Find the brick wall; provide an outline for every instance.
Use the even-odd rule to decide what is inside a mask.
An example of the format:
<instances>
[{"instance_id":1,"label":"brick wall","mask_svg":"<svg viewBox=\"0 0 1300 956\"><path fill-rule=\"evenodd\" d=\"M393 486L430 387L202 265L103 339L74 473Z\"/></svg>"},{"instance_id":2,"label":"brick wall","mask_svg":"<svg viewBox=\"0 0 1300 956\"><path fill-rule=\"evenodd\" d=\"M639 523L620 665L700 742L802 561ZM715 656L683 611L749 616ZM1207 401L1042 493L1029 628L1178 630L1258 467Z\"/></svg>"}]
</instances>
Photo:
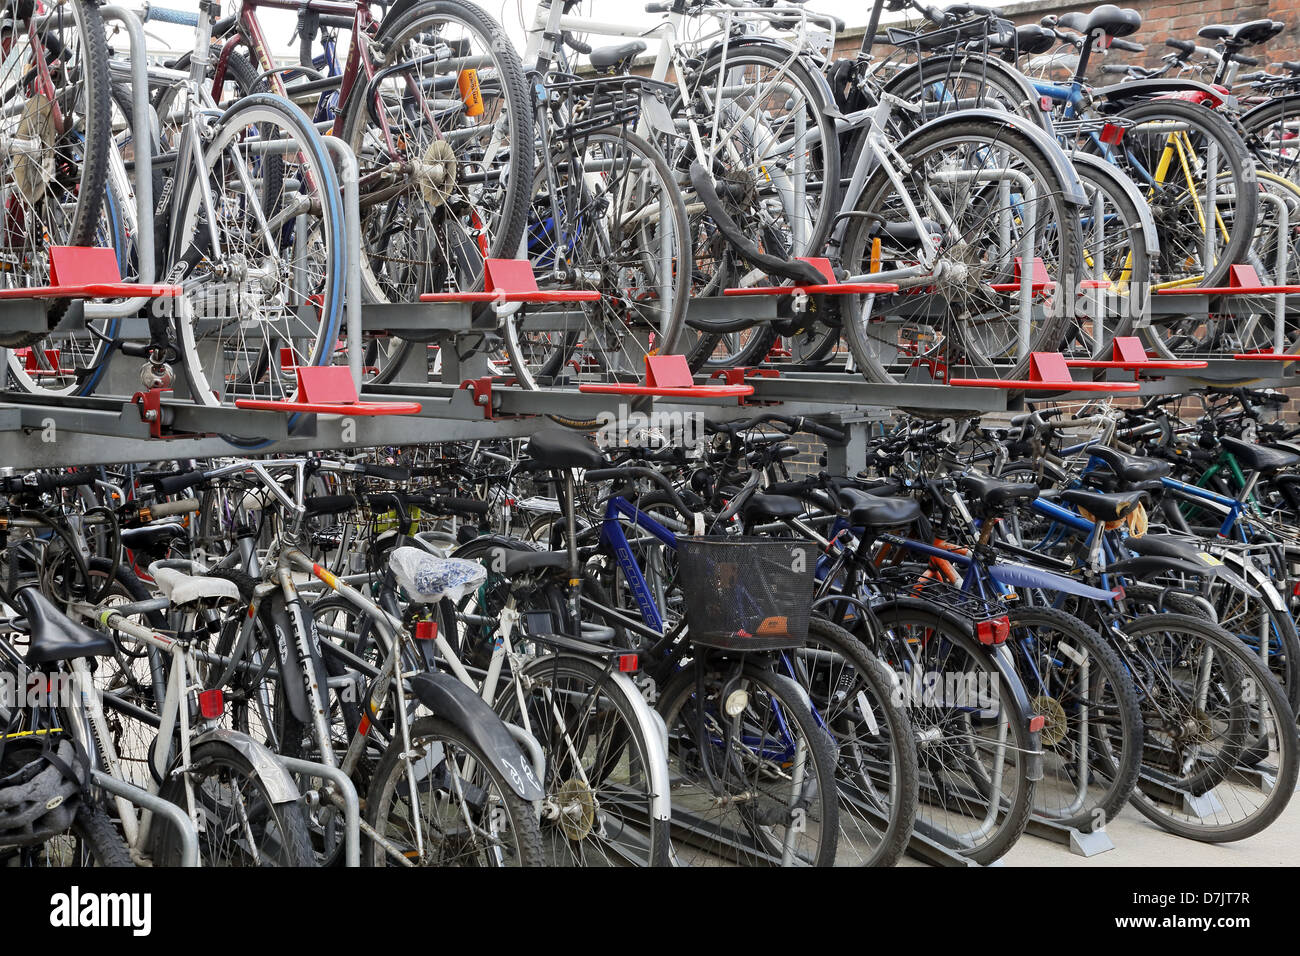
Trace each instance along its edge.
<instances>
[{"instance_id":1,"label":"brick wall","mask_svg":"<svg viewBox=\"0 0 1300 956\"><path fill-rule=\"evenodd\" d=\"M1112 54L1112 62L1143 62L1149 65L1158 65L1160 57L1168 51L1163 42L1169 37L1196 41L1196 30L1203 26L1215 23L1235 23L1267 17L1285 22L1288 28L1268 44L1246 51L1250 55L1256 55L1263 63L1300 59L1300 0L1244 0L1234 3L1229 0L1142 0L1138 2L1116 4L1137 9L1143 15L1143 27L1132 39L1146 45L1148 51L1142 56L1118 52ZM1001 8L1017 23L1036 23L1045 15L1090 10L1098 4L1085 2L1074 3L1057 0L1027 0L1023 2L1002 3ZM837 50L842 55L852 55L861 44L862 24L850 23L849 28L837 40ZM1115 77L1107 77L1105 82L1114 82ZM1214 45L1202 40L1200 46Z\"/></svg>"}]
</instances>

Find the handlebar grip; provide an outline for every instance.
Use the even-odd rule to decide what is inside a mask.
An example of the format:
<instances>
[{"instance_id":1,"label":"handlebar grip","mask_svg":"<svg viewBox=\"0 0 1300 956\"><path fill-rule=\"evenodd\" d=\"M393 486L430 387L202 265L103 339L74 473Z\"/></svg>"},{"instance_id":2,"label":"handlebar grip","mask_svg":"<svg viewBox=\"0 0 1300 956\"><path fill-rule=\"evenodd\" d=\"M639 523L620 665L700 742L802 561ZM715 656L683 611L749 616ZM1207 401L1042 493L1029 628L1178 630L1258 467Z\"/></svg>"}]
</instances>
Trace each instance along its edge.
<instances>
[{"instance_id":1,"label":"handlebar grip","mask_svg":"<svg viewBox=\"0 0 1300 956\"><path fill-rule=\"evenodd\" d=\"M579 40L567 31L563 31L562 37L564 44L581 55L589 55L593 48L588 44Z\"/></svg>"},{"instance_id":2,"label":"handlebar grip","mask_svg":"<svg viewBox=\"0 0 1300 956\"><path fill-rule=\"evenodd\" d=\"M1168 38L1164 41L1166 46L1177 50L1184 54L1189 55L1195 51L1195 44L1190 41L1180 40L1173 38Z\"/></svg>"},{"instance_id":3,"label":"handlebar grip","mask_svg":"<svg viewBox=\"0 0 1300 956\"><path fill-rule=\"evenodd\" d=\"M1101 68L1101 72L1108 74L1125 74L1129 73L1130 69L1129 65L1119 64L1103 64Z\"/></svg>"},{"instance_id":4,"label":"handlebar grip","mask_svg":"<svg viewBox=\"0 0 1300 956\"><path fill-rule=\"evenodd\" d=\"M1145 52L1145 46L1141 44L1121 38L1112 38L1109 46L1113 49L1136 53Z\"/></svg>"},{"instance_id":5,"label":"handlebar grip","mask_svg":"<svg viewBox=\"0 0 1300 956\"><path fill-rule=\"evenodd\" d=\"M583 473L584 481L591 482L597 482L606 480L617 479L626 475L626 470L621 468L609 468L607 469L589 469Z\"/></svg>"},{"instance_id":6,"label":"handlebar grip","mask_svg":"<svg viewBox=\"0 0 1300 956\"><path fill-rule=\"evenodd\" d=\"M670 12L672 5L668 2L653 2L645 5L644 10L648 13L657 13Z\"/></svg>"},{"instance_id":7,"label":"handlebar grip","mask_svg":"<svg viewBox=\"0 0 1300 956\"><path fill-rule=\"evenodd\" d=\"M182 26L195 27L199 22L199 13L190 11L178 10L150 5L146 7L144 21L158 21Z\"/></svg>"},{"instance_id":8,"label":"handlebar grip","mask_svg":"<svg viewBox=\"0 0 1300 956\"><path fill-rule=\"evenodd\" d=\"M367 476L395 482L404 482L410 479L410 470L403 466L397 466L363 463L360 467L361 473Z\"/></svg>"},{"instance_id":9,"label":"handlebar grip","mask_svg":"<svg viewBox=\"0 0 1300 956\"><path fill-rule=\"evenodd\" d=\"M180 492L199 484L204 480L205 472L199 469L157 479L155 483L160 494L172 494Z\"/></svg>"},{"instance_id":10,"label":"handlebar grip","mask_svg":"<svg viewBox=\"0 0 1300 956\"><path fill-rule=\"evenodd\" d=\"M189 513L197 513L200 509L200 504L197 498L190 497L173 501L155 503L148 506L149 516L153 519Z\"/></svg>"},{"instance_id":11,"label":"handlebar grip","mask_svg":"<svg viewBox=\"0 0 1300 956\"><path fill-rule=\"evenodd\" d=\"M838 429L805 419L800 417L796 426L797 430L803 431L817 436L832 442L841 443L846 442L847 436L843 429Z\"/></svg>"},{"instance_id":12,"label":"handlebar grip","mask_svg":"<svg viewBox=\"0 0 1300 956\"><path fill-rule=\"evenodd\" d=\"M304 499L304 507L307 515L315 515L336 514L351 510L356 504L356 498L349 494L329 495L310 496Z\"/></svg>"},{"instance_id":13,"label":"handlebar grip","mask_svg":"<svg viewBox=\"0 0 1300 956\"><path fill-rule=\"evenodd\" d=\"M1256 58L1239 53L1231 53L1226 57L1231 61L1244 66L1253 67L1258 66L1261 62Z\"/></svg>"}]
</instances>

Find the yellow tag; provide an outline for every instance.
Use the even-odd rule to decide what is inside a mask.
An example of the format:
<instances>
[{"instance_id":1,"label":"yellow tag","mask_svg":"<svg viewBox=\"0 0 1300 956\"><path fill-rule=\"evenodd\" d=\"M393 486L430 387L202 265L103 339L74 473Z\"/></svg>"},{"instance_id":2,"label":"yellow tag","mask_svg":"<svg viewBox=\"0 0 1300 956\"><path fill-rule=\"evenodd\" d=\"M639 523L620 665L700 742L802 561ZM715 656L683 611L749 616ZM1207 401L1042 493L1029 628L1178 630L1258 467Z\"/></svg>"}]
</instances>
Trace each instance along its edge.
<instances>
[{"instance_id":1,"label":"yellow tag","mask_svg":"<svg viewBox=\"0 0 1300 956\"><path fill-rule=\"evenodd\" d=\"M1213 566L1218 566L1222 565L1222 561L1210 553L1204 552L1200 552L1199 555L1204 561L1206 563Z\"/></svg>"}]
</instances>

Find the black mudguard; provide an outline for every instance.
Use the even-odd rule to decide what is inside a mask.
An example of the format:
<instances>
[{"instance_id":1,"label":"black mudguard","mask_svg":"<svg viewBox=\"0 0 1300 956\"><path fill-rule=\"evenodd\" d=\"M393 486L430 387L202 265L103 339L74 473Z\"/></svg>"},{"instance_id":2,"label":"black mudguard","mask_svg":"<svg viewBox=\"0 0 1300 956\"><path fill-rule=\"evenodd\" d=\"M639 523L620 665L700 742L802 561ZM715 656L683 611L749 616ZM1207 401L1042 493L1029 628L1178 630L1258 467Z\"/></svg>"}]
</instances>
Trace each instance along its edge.
<instances>
[{"instance_id":1,"label":"black mudguard","mask_svg":"<svg viewBox=\"0 0 1300 956\"><path fill-rule=\"evenodd\" d=\"M476 694L452 676L438 672L426 672L412 676L407 683L414 697L435 715L451 723L464 732L502 772L512 788L519 797L530 802L544 798L545 792L531 765L498 715Z\"/></svg>"}]
</instances>

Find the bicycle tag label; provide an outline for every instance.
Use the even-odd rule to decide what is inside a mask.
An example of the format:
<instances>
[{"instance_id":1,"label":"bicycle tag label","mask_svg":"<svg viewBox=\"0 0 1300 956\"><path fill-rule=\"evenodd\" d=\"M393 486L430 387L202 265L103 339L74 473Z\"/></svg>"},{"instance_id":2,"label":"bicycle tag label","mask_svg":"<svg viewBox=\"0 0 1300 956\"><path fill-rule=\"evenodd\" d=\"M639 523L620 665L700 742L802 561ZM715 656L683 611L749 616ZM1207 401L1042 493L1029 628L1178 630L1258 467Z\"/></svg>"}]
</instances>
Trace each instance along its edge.
<instances>
[{"instance_id":1,"label":"bicycle tag label","mask_svg":"<svg viewBox=\"0 0 1300 956\"><path fill-rule=\"evenodd\" d=\"M473 69L464 69L459 72L458 81L459 92L464 103L467 116L476 117L483 114L484 108L477 71Z\"/></svg>"}]
</instances>

